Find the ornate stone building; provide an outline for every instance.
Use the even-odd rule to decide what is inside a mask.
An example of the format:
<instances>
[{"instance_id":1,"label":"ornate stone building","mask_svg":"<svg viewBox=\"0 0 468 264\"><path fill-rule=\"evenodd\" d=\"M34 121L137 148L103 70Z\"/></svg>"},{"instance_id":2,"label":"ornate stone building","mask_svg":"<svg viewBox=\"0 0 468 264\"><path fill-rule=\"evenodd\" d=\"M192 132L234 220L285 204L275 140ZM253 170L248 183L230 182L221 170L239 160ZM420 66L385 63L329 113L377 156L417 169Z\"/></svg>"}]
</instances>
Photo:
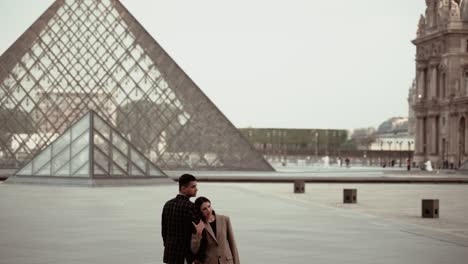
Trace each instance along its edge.
<instances>
[{"instance_id":1,"label":"ornate stone building","mask_svg":"<svg viewBox=\"0 0 468 264\"><path fill-rule=\"evenodd\" d=\"M417 33L417 37L413 42L416 47L416 99L412 105L416 116L415 155L415 161L419 163L429 159L438 167L447 166L457 168L468 159L467 121L468 115L468 0L426 0L426 13L420 17Z\"/></svg>"}]
</instances>

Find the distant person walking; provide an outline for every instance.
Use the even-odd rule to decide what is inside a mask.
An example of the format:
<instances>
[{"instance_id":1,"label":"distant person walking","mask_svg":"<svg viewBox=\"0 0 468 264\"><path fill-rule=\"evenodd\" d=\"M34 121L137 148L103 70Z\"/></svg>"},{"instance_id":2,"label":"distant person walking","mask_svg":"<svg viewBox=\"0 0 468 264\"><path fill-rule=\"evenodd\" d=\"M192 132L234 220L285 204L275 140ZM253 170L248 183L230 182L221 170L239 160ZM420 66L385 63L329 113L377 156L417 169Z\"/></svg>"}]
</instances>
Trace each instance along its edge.
<instances>
[{"instance_id":1,"label":"distant person walking","mask_svg":"<svg viewBox=\"0 0 468 264\"><path fill-rule=\"evenodd\" d=\"M407 159L406 162L407 167L407 171L410 171L411 169L411 163L410 159Z\"/></svg>"},{"instance_id":2,"label":"distant person walking","mask_svg":"<svg viewBox=\"0 0 468 264\"><path fill-rule=\"evenodd\" d=\"M192 234L195 230L193 228L193 223L200 225L199 220L195 211L193 203L188 199L191 197L195 197L197 193L197 182L195 176L188 174L184 174L179 177L179 194L174 198L166 202L163 208L161 224L161 229L164 246L164 251L163 262L170 264L192 264L194 257L190 249Z\"/></svg>"},{"instance_id":3,"label":"distant person walking","mask_svg":"<svg viewBox=\"0 0 468 264\"><path fill-rule=\"evenodd\" d=\"M347 158L345 160L346 167L349 168L350 166L350 160L351 159Z\"/></svg>"},{"instance_id":4,"label":"distant person walking","mask_svg":"<svg viewBox=\"0 0 468 264\"><path fill-rule=\"evenodd\" d=\"M239 256L233 231L229 217L221 214L216 214L211 206L211 202L208 198L200 197L195 200L195 210L205 226L200 225L195 225L197 231L196 234L192 235L192 252L196 255L194 263L209 264L240 264Z\"/></svg>"}]
</instances>

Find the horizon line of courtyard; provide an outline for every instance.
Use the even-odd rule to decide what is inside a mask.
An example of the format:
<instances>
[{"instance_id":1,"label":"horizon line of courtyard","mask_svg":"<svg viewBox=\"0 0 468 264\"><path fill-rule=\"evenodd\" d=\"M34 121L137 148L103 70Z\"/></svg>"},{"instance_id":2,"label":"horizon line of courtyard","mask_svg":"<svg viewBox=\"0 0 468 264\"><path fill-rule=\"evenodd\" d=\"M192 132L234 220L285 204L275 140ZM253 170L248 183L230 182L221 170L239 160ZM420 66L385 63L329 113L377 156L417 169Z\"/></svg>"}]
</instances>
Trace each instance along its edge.
<instances>
[{"instance_id":1,"label":"horizon line of courtyard","mask_svg":"<svg viewBox=\"0 0 468 264\"><path fill-rule=\"evenodd\" d=\"M468 184L468 177L410 177L394 177L390 176L364 177L359 176L345 177L312 176L291 177L281 176L260 177L256 176L252 177L214 177L197 175L193 172L190 172L196 175L198 182L227 183L294 183L298 182L311 183L348 184ZM48 176L40 178L57 179L64 179L67 177ZM9 177L0 176L0 183L6 181ZM104 178L103 180L114 180L119 179L119 177ZM177 177L168 177L176 183L177 181ZM151 177L140 177L140 179L145 179ZM85 177L76 177L79 178L85 179ZM23 178L21 175L16 177Z\"/></svg>"}]
</instances>

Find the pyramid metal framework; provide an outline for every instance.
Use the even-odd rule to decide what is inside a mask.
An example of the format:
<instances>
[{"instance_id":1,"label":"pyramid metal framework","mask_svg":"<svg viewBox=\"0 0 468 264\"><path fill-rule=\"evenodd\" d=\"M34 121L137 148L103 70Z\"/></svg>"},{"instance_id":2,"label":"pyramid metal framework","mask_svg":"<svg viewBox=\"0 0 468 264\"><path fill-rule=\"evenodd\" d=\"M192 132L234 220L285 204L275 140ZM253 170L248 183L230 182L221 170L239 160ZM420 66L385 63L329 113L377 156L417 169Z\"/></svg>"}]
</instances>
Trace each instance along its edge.
<instances>
[{"instance_id":1,"label":"pyramid metal framework","mask_svg":"<svg viewBox=\"0 0 468 264\"><path fill-rule=\"evenodd\" d=\"M15 176L52 177L76 177L97 178L120 177L159 177L168 178L165 174L140 153L137 149L114 129L95 113L91 111L74 124L16 173Z\"/></svg>"},{"instance_id":2,"label":"pyramid metal framework","mask_svg":"<svg viewBox=\"0 0 468 264\"><path fill-rule=\"evenodd\" d=\"M47 146L81 116L91 110L96 112L155 164L162 169L221 170L274 170L221 112L124 7L118 0L57 0L0 58L0 159L0 167L19 167Z\"/></svg>"}]
</instances>

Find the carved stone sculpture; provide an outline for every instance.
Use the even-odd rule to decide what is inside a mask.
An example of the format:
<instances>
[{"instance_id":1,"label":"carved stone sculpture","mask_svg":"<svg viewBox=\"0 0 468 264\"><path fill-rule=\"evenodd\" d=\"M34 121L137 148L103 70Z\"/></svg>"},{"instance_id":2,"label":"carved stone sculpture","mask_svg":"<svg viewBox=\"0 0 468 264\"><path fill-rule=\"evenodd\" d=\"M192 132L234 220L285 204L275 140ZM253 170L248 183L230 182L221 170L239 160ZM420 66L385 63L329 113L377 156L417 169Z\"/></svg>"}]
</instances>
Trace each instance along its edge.
<instances>
[{"instance_id":1,"label":"carved stone sculpture","mask_svg":"<svg viewBox=\"0 0 468 264\"><path fill-rule=\"evenodd\" d=\"M449 0L439 0L438 13L438 18L439 26L443 26L446 25L449 20L450 11L450 7Z\"/></svg>"},{"instance_id":2,"label":"carved stone sculpture","mask_svg":"<svg viewBox=\"0 0 468 264\"><path fill-rule=\"evenodd\" d=\"M425 30L426 24L425 17L422 15L421 14L418 26L417 35L417 37L420 37L425 35Z\"/></svg>"},{"instance_id":3,"label":"carved stone sculpture","mask_svg":"<svg viewBox=\"0 0 468 264\"><path fill-rule=\"evenodd\" d=\"M460 10L459 6L457 2L453 0L451 0L450 13L450 21L453 22L457 22L461 20L460 15Z\"/></svg>"}]
</instances>

